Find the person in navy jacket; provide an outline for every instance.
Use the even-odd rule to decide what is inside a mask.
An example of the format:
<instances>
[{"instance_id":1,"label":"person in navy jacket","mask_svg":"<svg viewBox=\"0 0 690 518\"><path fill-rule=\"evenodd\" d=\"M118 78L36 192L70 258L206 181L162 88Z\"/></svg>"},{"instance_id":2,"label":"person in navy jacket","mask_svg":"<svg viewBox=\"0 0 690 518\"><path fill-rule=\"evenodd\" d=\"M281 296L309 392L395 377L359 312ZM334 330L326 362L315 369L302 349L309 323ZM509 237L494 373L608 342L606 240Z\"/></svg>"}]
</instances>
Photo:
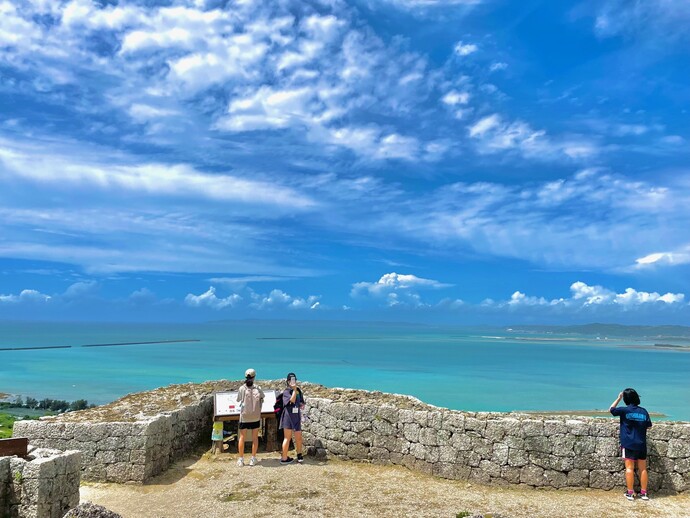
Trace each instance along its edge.
<instances>
[{"instance_id":1,"label":"person in navy jacket","mask_svg":"<svg viewBox=\"0 0 690 518\"><path fill-rule=\"evenodd\" d=\"M634 470L637 465L641 488L639 497L643 500L648 500L647 490L648 476L646 464L647 454L646 431L652 425L649 414L645 408L639 406L640 398L637 392L631 388L625 388L611 405L610 410L611 414L620 418L620 442L622 450L622 454L625 464L625 474L627 489L625 495L628 500L634 500ZM617 408L622 398L626 406Z\"/></svg>"}]
</instances>

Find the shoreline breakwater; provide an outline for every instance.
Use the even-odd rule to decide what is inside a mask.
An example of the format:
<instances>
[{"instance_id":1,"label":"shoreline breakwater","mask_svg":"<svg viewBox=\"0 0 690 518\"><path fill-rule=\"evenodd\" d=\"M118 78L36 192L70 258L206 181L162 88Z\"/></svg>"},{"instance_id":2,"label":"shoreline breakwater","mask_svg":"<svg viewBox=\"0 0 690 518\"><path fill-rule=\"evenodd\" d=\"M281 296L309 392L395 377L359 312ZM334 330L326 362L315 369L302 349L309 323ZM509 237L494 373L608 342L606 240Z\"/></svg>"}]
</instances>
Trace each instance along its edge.
<instances>
[{"instance_id":1,"label":"shoreline breakwater","mask_svg":"<svg viewBox=\"0 0 690 518\"><path fill-rule=\"evenodd\" d=\"M412 397L376 392L331 388L304 383L307 404L304 431L305 444L312 455L384 464L393 464L450 479L469 480L485 484L562 488L596 488L609 490L624 485L624 472L618 446L618 421L612 418L600 418L449 410L428 405ZM197 384L174 385L127 396L107 405L37 421L18 421L13 435L28 437L32 445L82 452L82 476L83 480L144 483L165 470L175 461L191 454L201 444L210 444L214 392L236 389L241 382L224 380ZM655 422L649 433L649 490L667 492L690 491L690 422ZM283 389L284 380L258 382L265 389Z\"/></svg>"}]
</instances>

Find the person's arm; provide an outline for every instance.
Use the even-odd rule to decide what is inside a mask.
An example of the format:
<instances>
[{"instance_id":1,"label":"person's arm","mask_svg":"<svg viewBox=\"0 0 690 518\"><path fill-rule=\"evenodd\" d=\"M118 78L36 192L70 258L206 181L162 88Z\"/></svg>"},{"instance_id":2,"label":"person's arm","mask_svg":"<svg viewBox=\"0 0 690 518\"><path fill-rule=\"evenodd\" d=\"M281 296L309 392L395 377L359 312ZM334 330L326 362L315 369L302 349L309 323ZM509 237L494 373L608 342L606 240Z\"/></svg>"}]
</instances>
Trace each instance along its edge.
<instances>
[{"instance_id":1,"label":"person's arm","mask_svg":"<svg viewBox=\"0 0 690 518\"><path fill-rule=\"evenodd\" d=\"M296 386L292 388L292 394L290 399L290 403L292 404L296 404L295 403L298 393L299 388L295 385Z\"/></svg>"},{"instance_id":2,"label":"person's arm","mask_svg":"<svg viewBox=\"0 0 690 518\"><path fill-rule=\"evenodd\" d=\"M614 411L620 402L623 397L623 392L620 392L618 396L613 402L610 406L610 411L613 415L617 415L618 414Z\"/></svg>"},{"instance_id":3,"label":"person's arm","mask_svg":"<svg viewBox=\"0 0 690 518\"><path fill-rule=\"evenodd\" d=\"M243 387L245 386L240 386L240 387L237 394L236 399L237 402L241 402L242 401L242 397Z\"/></svg>"},{"instance_id":4,"label":"person's arm","mask_svg":"<svg viewBox=\"0 0 690 518\"><path fill-rule=\"evenodd\" d=\"M652 427L652 423L649 415L647 412L646 427L648 428Z\"/></svg>"}]
</instances>

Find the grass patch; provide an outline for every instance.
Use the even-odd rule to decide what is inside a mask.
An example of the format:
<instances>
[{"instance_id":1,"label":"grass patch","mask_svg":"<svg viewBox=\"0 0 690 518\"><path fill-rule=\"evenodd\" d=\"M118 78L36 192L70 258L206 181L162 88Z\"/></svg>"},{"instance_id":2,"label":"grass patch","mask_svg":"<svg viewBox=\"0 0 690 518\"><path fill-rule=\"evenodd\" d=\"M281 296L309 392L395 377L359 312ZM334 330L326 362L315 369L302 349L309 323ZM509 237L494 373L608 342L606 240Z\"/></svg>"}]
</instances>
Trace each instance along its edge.
<instances>
[{"instance_id":1,"label":"grass patch","mask_svg":"<svg viewBox=\"0 0 690 518\"><path fill-rule=\"evenodd\" d=\"M9 438L12 436L12 432L14 423L17 419L16 417L5 413L0 413L0 438Z\"/></svg>"}]
</instances>

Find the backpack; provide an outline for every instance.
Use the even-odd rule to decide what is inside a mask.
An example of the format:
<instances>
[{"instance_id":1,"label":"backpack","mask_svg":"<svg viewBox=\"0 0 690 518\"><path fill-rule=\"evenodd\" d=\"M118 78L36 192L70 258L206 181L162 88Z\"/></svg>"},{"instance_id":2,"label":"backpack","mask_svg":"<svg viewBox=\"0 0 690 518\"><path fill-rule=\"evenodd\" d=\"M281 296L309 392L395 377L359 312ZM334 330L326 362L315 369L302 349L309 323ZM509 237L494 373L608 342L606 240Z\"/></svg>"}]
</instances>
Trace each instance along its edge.
<instances>
[{"instance_id":1,"label":"backpack","mask_svg":"<svg viewBox=\"0 0 690 518\"><path fill-rule=\"evenodd\" d=\"M283 396L283 392L276 391L276 401L274 405L274 411L276 419L280 423L284 409Z\"/></svg>"},{"instance_id":2,"label":"backpack","mask_svg":"<svg viewBox=\"0 0 690 518\"><path fill-rule=\"evenodd\" d=\"M259 386L248 387L244 384L240 389L241 394L240 394L242 406L240 420L243 422L252 422L260 420L261 416L261 409L263 397L263 392Z\"/></svg>"}]
</instances>

